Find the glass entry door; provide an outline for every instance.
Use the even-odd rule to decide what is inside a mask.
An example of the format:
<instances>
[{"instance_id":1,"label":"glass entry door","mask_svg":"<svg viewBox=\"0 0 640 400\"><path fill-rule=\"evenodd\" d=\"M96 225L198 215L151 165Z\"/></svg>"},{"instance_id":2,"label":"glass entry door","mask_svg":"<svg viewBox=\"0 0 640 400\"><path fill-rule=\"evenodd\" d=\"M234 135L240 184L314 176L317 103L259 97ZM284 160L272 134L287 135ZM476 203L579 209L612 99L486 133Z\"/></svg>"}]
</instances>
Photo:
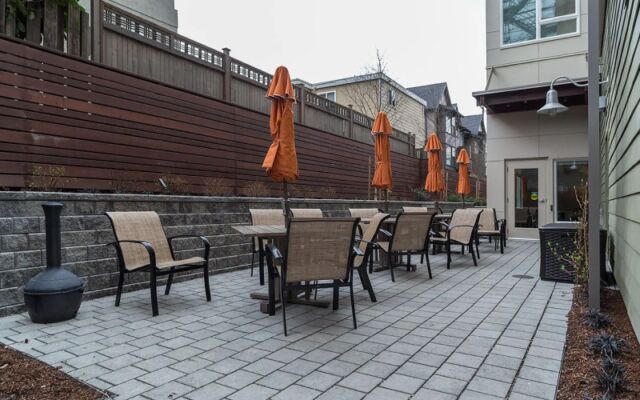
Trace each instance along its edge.
<instances>
[{"instance_id":1,"label":"glass entry door","mask_svg":"<svg viewBox=\"0 0 640 400\"><path fill-rule=\"evenodd\" d=\"M546 162L542 160L525 160L521 161L507 161L507 191L506 195L507 207L507 228L509 237L524 238L539 238L538 228L547 223L546 206L547 199L546 188Z\"/></svg>"}]
</instances>

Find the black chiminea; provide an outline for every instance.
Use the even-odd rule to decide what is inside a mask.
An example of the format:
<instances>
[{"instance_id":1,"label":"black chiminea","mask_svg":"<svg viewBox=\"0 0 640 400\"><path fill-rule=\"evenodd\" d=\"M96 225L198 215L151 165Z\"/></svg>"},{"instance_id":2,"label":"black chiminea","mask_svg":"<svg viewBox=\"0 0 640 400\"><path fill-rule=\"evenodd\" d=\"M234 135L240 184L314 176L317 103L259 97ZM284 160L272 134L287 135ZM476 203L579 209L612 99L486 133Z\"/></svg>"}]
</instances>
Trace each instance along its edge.
<instances>
[{"instance_id":1,"label":"black chiminea","mask_svg":"<svg viewBox=\"0 0 640 400\"><path fill-rule=\"evenodd\" d=\"M50 323L64 321L75 317L81 304L83 289L83 282L74 274L61 267L61 239L60 216L63 204L55 202L48 202L42 205L45 214L46 236L46 254L47 262L46 269L31 279L23 288L24 300L31 320L35 323Z\"/></svg>"}]
</instances>

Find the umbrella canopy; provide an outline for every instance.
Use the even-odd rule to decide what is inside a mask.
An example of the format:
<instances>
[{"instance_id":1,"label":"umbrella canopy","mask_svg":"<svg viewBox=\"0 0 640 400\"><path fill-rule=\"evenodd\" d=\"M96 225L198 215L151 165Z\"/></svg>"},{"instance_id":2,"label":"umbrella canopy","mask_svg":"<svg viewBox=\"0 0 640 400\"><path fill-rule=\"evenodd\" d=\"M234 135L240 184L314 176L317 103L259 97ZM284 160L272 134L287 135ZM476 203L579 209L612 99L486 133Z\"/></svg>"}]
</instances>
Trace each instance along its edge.
<instances>
[{"instance_id":1,"label":"umbrella canopy","mask_svg":"<svg viewBox=\"0 0 640 400\"><path fill-rule=\"evenodd\" d=\"M428 160L428 171L425 184L425 191L430 192L440 192L444 190L444 180L440 152L443 148L441 143L436 133L431 133L424 150L429 153Z\"/></svg>"},{"instance_id":2,"label":"umbrella canopy","mask_svg":"<svg viewBox=\"0 0 640 400\"><path fill-rule=\"evenodd\" d=\"M468 165L470 164L470 159L466 149L461 149L456 160L459 166L458 175L457 193L465 196L471 193L472 189L470 184L469 177Z\"/></svg>"},{"instance_id":3,"label":"umbrella canopy","mask_svg":"<svg viewBox=\"0 0 640 400\"><path fill-rule=\"evenodd\" d=\"M374 122L372 129L372 133L375 137L375 155L376 159L374 176L371 185L376 188L385 189L390 189L392 186L392 179L389 136L392 134L392 127L385 112L379 112Z\"/></svg>"},{"instance_id":4,"label":"umbrella canopy","mask_svg":"<svg viewBox=\"0 0 640 400\"><path fill-rule=\"evenodd\" d=\"M293 182L299 178L295 140L293 106L295 99L295 94L287 67L281 66L276 69L266 96L272 100L270 120L270 129L272 142L264 159L262 166L274 182Z\"/></svg>"}]
</instances>

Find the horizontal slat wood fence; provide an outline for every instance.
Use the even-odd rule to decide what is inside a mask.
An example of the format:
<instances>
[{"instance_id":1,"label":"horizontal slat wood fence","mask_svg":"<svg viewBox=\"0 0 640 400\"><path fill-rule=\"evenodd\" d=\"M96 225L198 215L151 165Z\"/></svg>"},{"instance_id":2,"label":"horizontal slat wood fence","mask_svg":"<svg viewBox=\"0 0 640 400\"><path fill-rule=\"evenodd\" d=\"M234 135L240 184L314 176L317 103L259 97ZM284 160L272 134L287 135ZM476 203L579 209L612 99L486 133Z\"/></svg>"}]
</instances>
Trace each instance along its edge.
<instances>
[{"instance_id":1,"label":"horizontal slat wood fence","mask_svg":"<svg viewBox=\"0 0 640 400\"><path fill-rule=\"evenodd\" d=\"M124 184L134 185L137 191L158 191L158 177L175 182L178 177L193 192L206 192L212 184L234 194L245 194L257 181L265 185L276 196L281 189L266 177L260 165L270 141L267 114L169 86L51 50L0 37L0 187L25 188L33 178L33 165L64 167L64 175L58 184L69 189L111 190ZM320 195L331 187L339 197L367 198L369 164L374 149L370 144L297 123L296 130L301 179L293 188ZM395 151L392 155L394 176L394 198L406 199L411 197L411 189L420 186L422 161ZM244 82L256 79L248 76Z\"/></svg>"}]
</instances>

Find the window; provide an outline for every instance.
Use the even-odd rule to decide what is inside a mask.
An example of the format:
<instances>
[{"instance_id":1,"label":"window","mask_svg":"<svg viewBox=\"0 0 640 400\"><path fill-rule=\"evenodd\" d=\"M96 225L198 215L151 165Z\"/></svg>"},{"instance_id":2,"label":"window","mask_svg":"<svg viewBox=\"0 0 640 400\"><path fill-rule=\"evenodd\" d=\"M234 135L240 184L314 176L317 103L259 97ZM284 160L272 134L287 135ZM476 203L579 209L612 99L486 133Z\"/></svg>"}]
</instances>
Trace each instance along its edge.
<instances>
[{"instance_id":1,"label":"window","mask_svg":"<svg viewBox=\"0 0 640 400\"><path fill-rule=\"evenodd\" d=\"M588 165L586 161L582 160L571 160L567 161L557 161L555 165L555 205L556 221L570 222L571 221L578 221L580 217L580 206L576 196L582 194L586 188L586 184L588 177Z\"/></svg>"},{"instance_id":2,"label":"window","mask_svg":"<svg viewBox=\"0 0 640 400\"><path fill-rule=\"evenodd\" d=\"M579 32L579 0L502 0L502 44L507 45L560 36Z\"/></svg>"},{"instance_id":3,"label":"window","mask_svg":"<svg viewBox=\"0 0 640 400\"><path fill-rule=\"evenodd\" d=\"M446 145L446 159L445 161L447 166L454 167L456 166L456 148L452 146L448 145Z\"/></svg>"},{"instance_id":4,"label":"window","mask_svg":"<svg viewBox=\"0 0 640 400\"><path fill-rule=\"evenodd\" d=\"M389 89L388 94L388 104L395 107L396 103L396 93L394 89Z\"/></svg>"},{"instance_id":5,"label":"window","mask_svg":"<svg viewBox=\"0 0 640 400\"><path fill-rule=\"evenodd\" d=\"M318 95L327 99L335 102L336 100L336 92L334 91L329 91L331 92L318 93Z\"/></svg>"},{"instance_id":6,"label":"window","mask_svg":"<svg viewBox=\"0 0 640 400\"><path fill-rule=\"evenodd\" d=\"M445 122L445 129L448 134L455 134L455 127L454 118L450 117L446 117Z\"/></svg>"}]
</instances>

